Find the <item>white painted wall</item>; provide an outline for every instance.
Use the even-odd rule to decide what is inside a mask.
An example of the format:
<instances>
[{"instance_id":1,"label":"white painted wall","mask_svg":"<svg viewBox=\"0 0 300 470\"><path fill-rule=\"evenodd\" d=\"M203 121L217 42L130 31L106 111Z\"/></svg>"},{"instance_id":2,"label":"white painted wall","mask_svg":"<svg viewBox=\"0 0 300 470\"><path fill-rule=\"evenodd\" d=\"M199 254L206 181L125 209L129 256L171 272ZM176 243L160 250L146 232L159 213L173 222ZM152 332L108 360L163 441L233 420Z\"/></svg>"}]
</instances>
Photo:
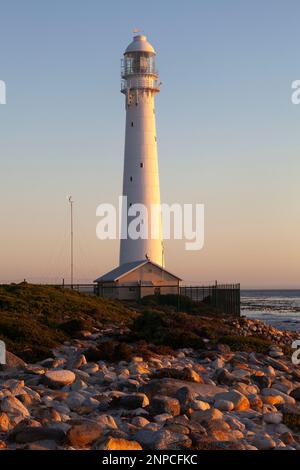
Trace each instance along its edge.
<instances>
[{"instance_id":1,"label":"white painted wall","mask_svg":"<svg viewBox=\"0 0 300 470\"><path fill-rule=\"evenodd\" d=\"M139 74L138 76L132 76L126 80L124 89L126 104L126 126L123 183L123 195L127 197L128 208L130 204L141 203L148 207L148 229L150 234L151 229L150 210L151 204L160 204L160 196L158 164L154 99L155 95L158 91L157 76ZM159 238L154 240L150 238L133 240L129 239L121 240L120 251L120 264L145 259L145 254L155 263L163 266L161 217L159 216L157 223ZM127 219L129 224L131 219Z\"/></svg>"}]
</instances>

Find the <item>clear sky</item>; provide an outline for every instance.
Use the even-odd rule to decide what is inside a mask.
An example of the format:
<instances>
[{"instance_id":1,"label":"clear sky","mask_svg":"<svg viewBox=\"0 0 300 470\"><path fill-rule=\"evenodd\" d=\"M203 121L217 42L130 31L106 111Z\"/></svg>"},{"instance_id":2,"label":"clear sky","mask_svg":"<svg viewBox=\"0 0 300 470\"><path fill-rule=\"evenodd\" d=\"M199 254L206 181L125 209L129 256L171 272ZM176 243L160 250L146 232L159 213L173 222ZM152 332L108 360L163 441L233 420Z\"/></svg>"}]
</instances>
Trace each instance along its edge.
<instances>
[{"instance_id":1,"label":"clear sky","mask_svg":"<svg viewBox=\"0 0 300 470\"><path fill-rule=\"evenodd\" d=\"M198 252L185 251L182 241L170 241L165 244L166 266L189 282L240 281L243 287L300 287L300 191L299 187L300 107L291 103L291 82L300 78L299 46L300 40L300 4L298 0L200 0L128 1L72 0L11 0L0 4L0 78L7 84L7 105L0 105L0 280L56 281L68 275L68 210L66 195L71 193L75 201L75 279L87 282L118 264L118 241L98 241L95 234L97 205L102 202L115 202L121 192L125 120L124 97L120 93L120 59L125 48L131 40L133 27L140 28L156 49L162 89L156 100L157 131L162 202L198 202L206 204L205 248Z\"/></svg>"}]
</instances>

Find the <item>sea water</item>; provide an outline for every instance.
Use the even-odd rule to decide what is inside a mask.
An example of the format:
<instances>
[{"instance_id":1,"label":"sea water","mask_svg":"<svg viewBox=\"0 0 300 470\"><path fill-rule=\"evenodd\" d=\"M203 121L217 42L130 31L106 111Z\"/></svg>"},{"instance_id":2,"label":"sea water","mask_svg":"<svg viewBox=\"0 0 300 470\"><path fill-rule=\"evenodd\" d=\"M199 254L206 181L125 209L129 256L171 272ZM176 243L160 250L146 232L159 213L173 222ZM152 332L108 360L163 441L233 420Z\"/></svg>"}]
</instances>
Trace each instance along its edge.
<instances>
[{"instance_id":1,"label":"sea water","mask_svg":"<svg viewBox=\"0 0 300 470\"><path fill-rule=\"evenodd\" d=\"M241 290L241 314L249 318L259 319L279 329L283 330L300 331L300 289L298 290Z\"/></svg>"}]
</instances>

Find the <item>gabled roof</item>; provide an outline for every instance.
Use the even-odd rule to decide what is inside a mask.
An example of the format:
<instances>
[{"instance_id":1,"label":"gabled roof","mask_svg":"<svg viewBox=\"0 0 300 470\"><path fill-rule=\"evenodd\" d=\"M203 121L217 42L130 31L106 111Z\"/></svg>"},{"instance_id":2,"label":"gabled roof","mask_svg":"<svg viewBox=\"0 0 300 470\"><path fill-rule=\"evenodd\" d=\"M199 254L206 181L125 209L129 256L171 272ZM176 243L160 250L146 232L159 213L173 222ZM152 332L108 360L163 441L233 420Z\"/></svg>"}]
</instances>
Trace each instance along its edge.
<instances>
[{"instance_id":1,"label":"gabled roof","mask_svg":"<svg viewBox=\"0 0 300 470\"><path fill-rule=\"evenodd\" d=\"M96 279L94 282L112 282L118 280L127 274L148 263L152 264L152 265L157 267L180 281L182 279L166 270L158 264L154 263L150 260L145 259L123 264Z\"/></svg>"}]
</instances>

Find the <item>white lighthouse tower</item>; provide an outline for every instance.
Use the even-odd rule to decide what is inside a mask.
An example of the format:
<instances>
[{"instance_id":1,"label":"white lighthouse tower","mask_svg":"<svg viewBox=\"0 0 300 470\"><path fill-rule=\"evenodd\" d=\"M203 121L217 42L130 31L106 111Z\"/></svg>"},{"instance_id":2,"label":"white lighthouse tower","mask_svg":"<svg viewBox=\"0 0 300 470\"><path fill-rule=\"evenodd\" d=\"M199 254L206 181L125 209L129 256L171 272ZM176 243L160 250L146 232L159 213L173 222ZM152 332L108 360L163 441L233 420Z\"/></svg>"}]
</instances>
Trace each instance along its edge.
<instances>
[{"instance_id":1,"label":"white lighthouse tower","mask_svg":"<svg viewBox=\"0 0 300 470\"><path fill-rule=\"evenodd\" d=\"M148 237L133 239L129 237L121 239L120 248L120 265L140 260L147 259L163 267L163 249L160 211L152 221L155 227L151 226L151 204L160 205L159 175L158 166L157 146L154 102L155 96L159 91L159 79L155 63L155 50L144 35L137 34L127 48L122 61L122 82L121 91L125 94L126 126L124 163L123 186L123 194L127 199L127 208L122 208L126 210L128 215L128 210L132 204L142 204L148 208ZM123 229L127 230L130 223L135 217L123 217ZM151 237L151 232L154 227L156 233L155 237Z\"/></svg>"},{"instance_id":2,"label":"white lighthouse tower","mask_svg":"<svg viewBox=\"0 0 300 470\"><path fill-rule=\"evenodd\" d=\"M159 90L159 82L155 62L155 50L144 35L138 34L126 49L122 63L122 84L121 91L125 94L126 126L123 184L123 195L126 202L126 207L122 207L122 224L120 250L120 265L95 280L99 294L103 296L127 300L138 300L144 296L156 294L178 294L180 286L181 279L165 269L163 253L159 179L156 134L154 99ZM147 209L147 219L145 223L145 210L141 217L133 211L139 212L139 206ZM135 236L131 238L130 227L133 222L135 226ZM138 229L143 223L147 226L147 230ZM139 231L141 236L136 236ZM153 214L153 206L156 209Z\"/></svg>"}]
</instances>

